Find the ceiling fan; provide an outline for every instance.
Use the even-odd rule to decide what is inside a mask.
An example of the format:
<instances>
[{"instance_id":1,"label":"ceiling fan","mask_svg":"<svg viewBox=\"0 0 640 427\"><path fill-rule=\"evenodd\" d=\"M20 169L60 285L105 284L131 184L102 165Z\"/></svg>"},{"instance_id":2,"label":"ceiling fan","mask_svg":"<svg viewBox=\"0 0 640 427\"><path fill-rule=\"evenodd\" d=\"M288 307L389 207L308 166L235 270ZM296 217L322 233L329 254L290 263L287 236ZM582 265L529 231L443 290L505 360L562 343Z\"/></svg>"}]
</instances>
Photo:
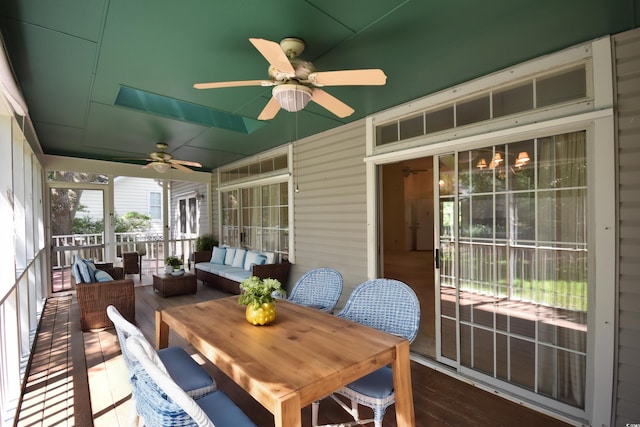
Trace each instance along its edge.
<instances>
[{"instance_id":1,"label":"ceiling fan","mask_svg":"<svg viewBox=\"0 0 640 427\"><path fill-rule=\"evenodd\" d=\"M147 160L151 163L146 164L143 168L152 168L158 172L163 173L170 171L171 167L186 172L193 172L192 169L185 166L202 167L201 163L190 161L173 159L173 156L165 151L168 147L168 145L164 143L158 143L156 144L158 151L150 153Z\"/></svg>"},{"instance_id":2,"label":"ceiling fan","mask_svg":"<svg viewBox=\"0 0 640 427\"><path fill-rule=\"evenodd\" d=\"M312 63L298 58L305 46L303 41L297 38L285 38L280 43L258 38L248 39L270 64L268 71L270 80L254 80L201 83L193 84L196 89L206 89L247 86L273 86L272 97L258 117L259 121L273 119L281 108L291 112L299 111L305 107L310 100L318 104L342 119L350 115L355 111L351 107L320 88L326 86L367 85L384 85L387 77L381 69L368 69L316 72Z\"/></svg>"}]
</instances>

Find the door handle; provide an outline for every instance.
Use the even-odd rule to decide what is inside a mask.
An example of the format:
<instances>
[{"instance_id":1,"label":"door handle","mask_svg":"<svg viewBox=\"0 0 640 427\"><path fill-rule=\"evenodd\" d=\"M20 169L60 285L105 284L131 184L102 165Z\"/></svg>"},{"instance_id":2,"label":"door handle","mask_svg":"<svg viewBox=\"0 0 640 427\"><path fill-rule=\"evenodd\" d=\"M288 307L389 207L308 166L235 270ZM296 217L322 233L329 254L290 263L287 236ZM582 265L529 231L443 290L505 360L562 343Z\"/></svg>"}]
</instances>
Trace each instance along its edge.
<instances>
[{"instance_id":1,"label":"door handle","mask_svg":"<svg viewBox=\"0 0 640 427\"><path fill-rule=\"evenodd\" d=\"M434 257L435 263L435 267L436 269L440 269L440 251L439 249L435 249Z\"/></svg>"}]
</instances>

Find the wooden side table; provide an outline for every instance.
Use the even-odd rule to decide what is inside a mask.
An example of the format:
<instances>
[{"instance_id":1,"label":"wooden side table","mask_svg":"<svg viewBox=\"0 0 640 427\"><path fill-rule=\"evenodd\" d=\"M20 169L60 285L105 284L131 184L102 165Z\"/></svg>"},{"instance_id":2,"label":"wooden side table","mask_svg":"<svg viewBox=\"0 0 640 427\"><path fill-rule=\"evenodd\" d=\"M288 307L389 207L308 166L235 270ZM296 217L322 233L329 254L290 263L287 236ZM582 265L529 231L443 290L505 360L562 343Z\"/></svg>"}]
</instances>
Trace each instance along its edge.
<instances>
[{"instance_id":1,"label":"wooden side table","mask_svg":"<svg viewBox=\"0 0 640 427\"><path fill-rule=\"evenodd\" d=\"M190 273L186 272L182 276L164 275L153 275L153 289L159 291L163 297L166 297L191 293L195 294L197 291L197 285L196 276Z\"/></svg>"}]
</instances>

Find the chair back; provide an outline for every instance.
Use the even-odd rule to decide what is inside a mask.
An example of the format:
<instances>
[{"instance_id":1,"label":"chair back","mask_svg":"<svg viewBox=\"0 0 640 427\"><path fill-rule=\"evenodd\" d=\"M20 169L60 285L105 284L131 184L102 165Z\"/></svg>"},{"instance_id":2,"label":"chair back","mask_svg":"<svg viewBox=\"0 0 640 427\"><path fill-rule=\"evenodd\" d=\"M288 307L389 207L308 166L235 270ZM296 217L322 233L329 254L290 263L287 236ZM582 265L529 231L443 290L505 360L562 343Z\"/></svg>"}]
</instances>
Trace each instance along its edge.
<instances>
[{"instance_id":1,"label":"chair back","mask_svg":"<svg viewBox=\"0 0 640 427\"><path fill-rule=\"evenodd\" d=\"M202 427L215 427L205 413L191 397L178 386L166 372L156 352L144 338L133 335L126 340L126 347L134 362L133 372L131 377L132 391L138 413L144 418L145 426L150 427L181 426L196 425Z\"/></svg>"},{"instance_id":2,"label":"chair back","mask_svg":"<svg viewBox=\"0 0 640 427\"><path fill-rule=\"evenodd\" d=\"M143 334L136 326L125 319L117 309L113 305L107 306L107 315L114 325L118 338L122 354L129 371L131 372L133 368L133 362L126 345L126 340L131 336L138 336L145 340Z\"/></svg>"},{"instance_id":3,"label":"chair back","mask_svg":"<svg viewBox=\"0 0 640 427\"><path fill-rule=\"evenodd\" d=\"M401 336L412 342L417 336L420 318L420 308L419 301L414 291L405 283L391 279L373 279L358 285L350 296L343 310L337 316L357 322L394 335Z\"/></svg>"},{"instance_id":4,"label":"chair back","mask_svg":"<svg viewBox=\"0 0 640 427\"><path fill-rule=\"evenodd\" d=\"M302 305L318 308L324 311L332 312L339 299L342 292L343 284L343 276L337 271L330 268L318 268L305 273L295 284L288 299L290 301Z\"/></svg>"}]
</instances>

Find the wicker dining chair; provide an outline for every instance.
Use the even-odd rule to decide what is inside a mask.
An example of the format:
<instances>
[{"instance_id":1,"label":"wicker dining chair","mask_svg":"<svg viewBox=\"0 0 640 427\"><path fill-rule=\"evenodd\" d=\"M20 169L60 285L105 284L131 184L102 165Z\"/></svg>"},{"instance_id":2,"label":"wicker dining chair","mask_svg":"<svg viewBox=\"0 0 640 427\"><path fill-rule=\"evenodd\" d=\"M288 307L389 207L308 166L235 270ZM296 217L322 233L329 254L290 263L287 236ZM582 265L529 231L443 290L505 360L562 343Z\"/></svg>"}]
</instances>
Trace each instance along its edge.
<instances>
[{"instance_id":1,"label":"wicker dining chair","mask_svg":"<svg viewBox=\"0 0 640 427\"><path fill-rule=\"evenodd\" d=\"M145 427L189 426L210 427L255 427L255 425L237 405L223 392L219 390L208 394L196 400L183 391L168 374L158 355L151 345L144 338L137 336L130 336L125 344L134 362L134 368L131 376L132 392L138 413L143 417Z\"/></svg>"},{"instance_id":2,"label":"wicker dining chair","mask_svg":"<svg viewBox=\"0 0 640 427\"><path fill-rule=\"evenodd\" d=\"M350 296L343 310L335 316L357 322L394 335L404 337L411 343L417 336L420 318L420 310L419 301L414 291L407 285L399 281L390 279L373 279L357 286ZM346 411L353 417L354 421L349 423L339 424L345 426L374 422L376 427L381 427L384 414L387 408L395 402L395 396L393 382L393 373L391 367L385 366L347 385L330 396ZM370 420L359 420L358 403L374 409L374 418ZM312 406L312 426L317 427L319 402L314 402ZM350 400L351 407L335 395L343 396Z\"/></svg>"},{"instance_id":3,"label":"wicker dining chair","mask_svg":"<svg viewBox=\"0 0 640 427\"><path fill-rule=\"evenodd\" d=\"M217 385L213 378L181 347L171 346L157 351L159 358L169 375L187 394L196 399L217 390ZM106 313L115 327L123 358L130 374L134 372L134 361L126 345L126 340L131 336L136 336L146 340L141 331L133 324L127 321L114 306L109 306ZM131 408L130 423L132 427L138 425L138 414L134 403Z\"/></svg>"},{"instance_id":4,"label":"wicker dining chair","mask_svg":"<svg viewBox=\"0 0 640 427\"><path fill-rule=\"evenodd\" d=\"M294 303L311 307L327 312L332 313L341 295L343 286L343 276L337 271L330 268L318 268L305 273L295 284L289 296L288 300Z\"/></svg>"}]
</instances>

